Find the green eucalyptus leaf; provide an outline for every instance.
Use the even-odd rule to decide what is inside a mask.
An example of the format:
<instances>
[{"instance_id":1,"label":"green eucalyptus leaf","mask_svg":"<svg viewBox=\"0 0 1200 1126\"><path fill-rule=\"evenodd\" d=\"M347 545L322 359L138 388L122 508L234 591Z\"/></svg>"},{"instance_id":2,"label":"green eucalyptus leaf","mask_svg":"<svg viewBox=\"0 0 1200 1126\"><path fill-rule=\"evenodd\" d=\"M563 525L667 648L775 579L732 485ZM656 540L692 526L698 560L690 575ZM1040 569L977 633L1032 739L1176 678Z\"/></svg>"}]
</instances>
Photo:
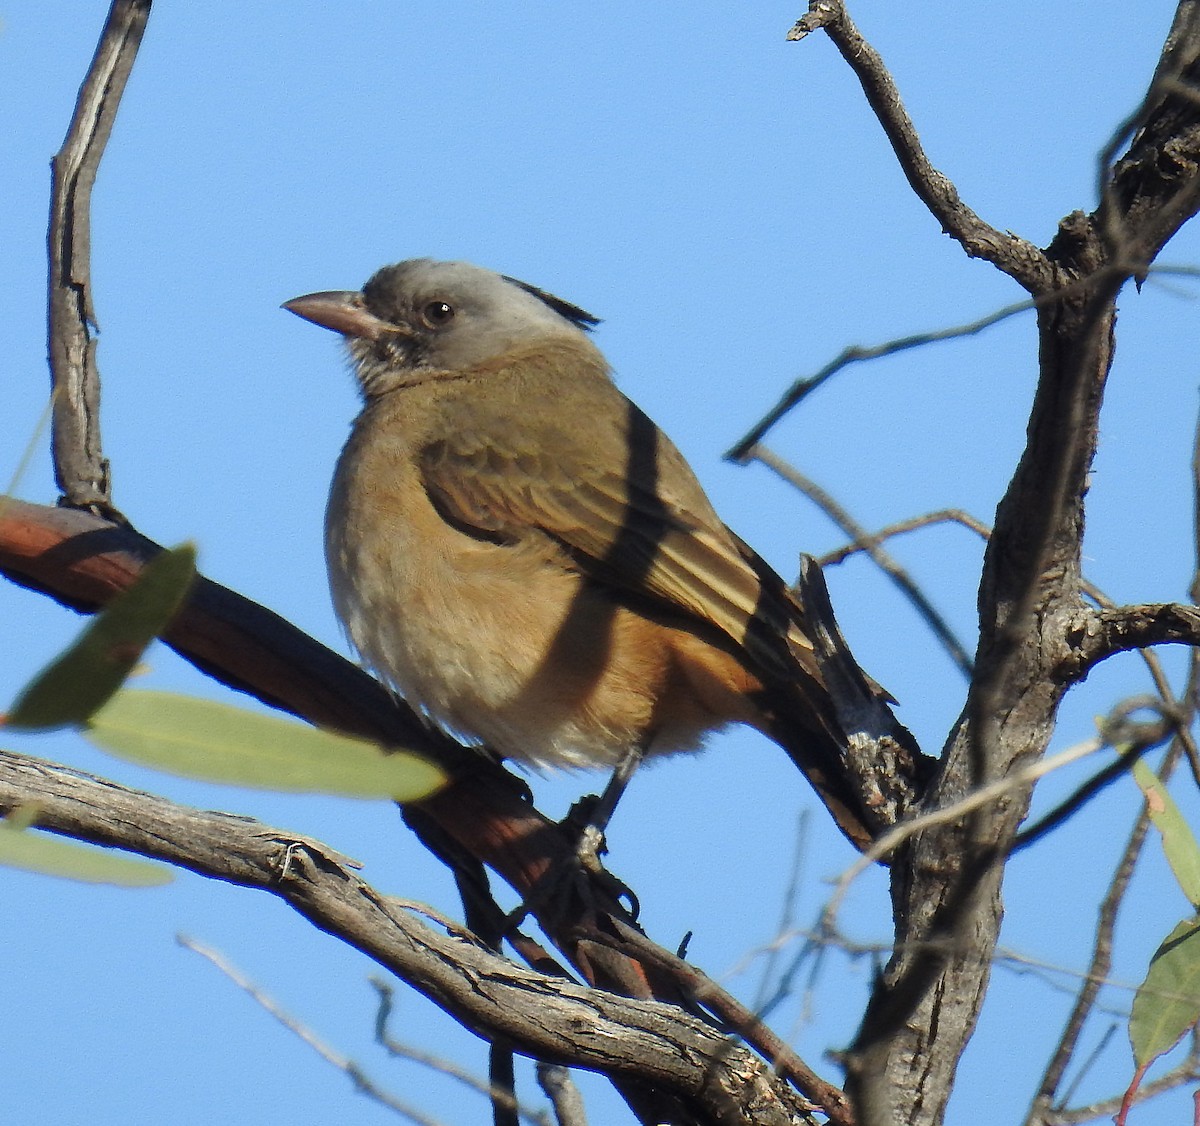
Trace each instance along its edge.
<instances>
[{"instance_id":1,"label":"green eucalyptus leaf","mask_svg":"<svg viewBox=\"0 0 1200 1126\"><path fill-rule=\"evenodd\" d=\"M37 731L83 724L112 697L136 665L148 645L167 627L183 602L195 578L195 549L189 544L157 554L130 587L117 596L86 626L74 643L25 686L7 719L8 726Z\"/></svg>"},{"instance_id":2,"label":"green eucalyptus leaf","mask_svg":"<svg viewBox=\"0 0 1200 1126\"><path fill-rule=\"evenodd\" d=\"M216 702L159 691L125 689L93 716L84 732L90 740L116 756L171 773L212 782L291 792L315 792L362 798L388 798L406 802L424 797L443 785L446 776L437 766L407 751L386 751L378 745L269 715L255 713Z\"/></svg>"},{"instance_id":3,"label":"green eucalyptus leaf","mask_svg":"<svg viewBox=\"0 0 1200 1126\"><path fill-rule=\"evenodd\" d=\"M1132 768L1133 777L1145 796L1150 818L1161 834L1164 852L1174 875L1185 895L1193 906L1200 909L1200 846L1178 807L1155 774L1143 761L1138 760Z\"/></svg>"},{"instance_id":4,"label":"green eucalyptus leaf","mask_svg":"<svg viewBox=\"0 0 1200 1126\"><path fill-rule=\"evenodd\" d=\"M159 886L170 882L174 877L170 869L165 866L125 857L102 849L78 844L30 829L29 825L36 817L36 805L26 805L13 810L8 817L0 821L0 865L51 876L90 883L130 887Z\"/></svg>"},{"instance_id":5,"label":"green eucalyptus leaf","mask_svg":"<svg viewBox=\"0 0 1200 1126\"><path fill-rule=\"evenodd\" d=\"M1152 958L1147 976L1136 993L1131 1012L1129 1029L1135 1062L1142 1067L1172 1048L1200 1017L1200 917L1182 921L1162 943Z\"/></svg>"}]
</instances>

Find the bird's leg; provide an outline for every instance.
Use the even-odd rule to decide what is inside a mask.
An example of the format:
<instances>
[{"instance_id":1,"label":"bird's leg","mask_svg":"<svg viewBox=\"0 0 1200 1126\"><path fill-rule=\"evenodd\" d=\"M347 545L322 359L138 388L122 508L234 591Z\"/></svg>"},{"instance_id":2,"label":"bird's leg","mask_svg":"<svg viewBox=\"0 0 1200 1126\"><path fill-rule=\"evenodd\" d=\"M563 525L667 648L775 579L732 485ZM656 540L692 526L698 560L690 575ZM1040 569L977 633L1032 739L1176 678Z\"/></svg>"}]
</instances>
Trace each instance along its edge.
<instances>
[{"instance_id":1,"label":"bird's leg","mask_svg":"<svg viewBox=\"0 0 1200 1126\"><path fill-rule=\"evenodd\" d=\"M506 920L506 930L515 928L526 915L567 888L576 892L588 903L592 897L589 881L596 881L606 894L618 901L626 899L632 918L636 919L639 909L637 897L625 883L604 869L599 857L604 850L604 833L620 798L644 757L650 742L649 737L630 747L618 764L601 794L583 797L575 803L560 824L569 832L577 833L575 845L575 866L570 863L552 868L540 884Z\"/></svg>"},{"instance_id":2,"label":"bird's leg","mask_svg":"<svg viewBox=\"0 0 1200 1126\"><path fill-rule=\"evenodd\" d=\"M599 798L590 799L576 845L576 854L585 868L594 872L600 868L599 857L604 850L604 835L616 807L634 774L644 759L649 740L645 739L631 746L617 765ZM568 821L577 817L582 801L568 814Z\"/></svg>"}]
</instances>

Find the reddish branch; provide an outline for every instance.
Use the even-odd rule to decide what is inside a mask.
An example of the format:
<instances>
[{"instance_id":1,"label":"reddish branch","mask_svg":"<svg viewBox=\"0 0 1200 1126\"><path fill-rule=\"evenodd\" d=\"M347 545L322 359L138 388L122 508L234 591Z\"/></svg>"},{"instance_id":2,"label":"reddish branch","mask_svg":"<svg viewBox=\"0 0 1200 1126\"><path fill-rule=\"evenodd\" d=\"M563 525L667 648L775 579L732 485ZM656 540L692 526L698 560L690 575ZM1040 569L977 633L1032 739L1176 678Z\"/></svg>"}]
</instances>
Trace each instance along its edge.
<instances>
[{"instance_id":1,"label":"reddish branch","mask_svg":"<svg viewBox=\"0 0 1200 1126\"><path fill-rule=\"evenodd\" d=\"M163 638L173 649L213 678L315 724L418 751L442 763L454 776L453 785L421 805L452 837L503 875L523 895L530 895L552 865L573 855L566 836L527 802L523 784L485 758L431 732L410 710L392 697L373 678L270 611L201 576L186 606ZM0 505L0 573L78 610L91 613L128 586L160 547L136 532L80 511L39 506L6 498Z\"/></svg>"},{"instance_id":2,"label":"reddish branch","mask_svg":"<svg viewBox=\"0 0 1200 1126\"><path fill-rule=\"evenodd\" d=\"M665 952L650 958L635 921L619 903L605 880L590 875L583 895L577 881L557 878L575 867L574 839L528 804L523 784L484 756L433 733L361 669L328 650L272 612L203 577L163 640L209 676L309 721L420 752L442 763L454 775L450 786L425 801L405 807L405 817L423 836L446 842L440 853L457 851L491 866L532 906L540 924L590 984L630 997L689 1003L693 984ZM133 530L80 511L39 506L5 498L0 503L0 573L80 611L93 611L129 585L159 547ZM625 1087L622 1091L647 1121L718 1122L713 1106L682 1108L673 1092ZM794 1060L787 1074L815 1102L829 1102L830 1120L847 1126L852 1121L839 1092ZM787 1084L776 1076L772 1080L780 1106L791 1104ZM547 883L564 885L560 894L545 895ZM491 1033L511 1037L511 1029L493 1025ZM718 1008L733 1013L736 1004L728 997ZM138 848L137 841L107 840L103 842ZM607 1068L621 1086L622 1067ZM516 935L517 949L537 949ZM23 794L41 804L41 790ZM47 826L71 833L67 822ZM754 1039L760 1030L756 1024L745 1030ZM169 848L179 843L168 835Z\"/></svg>"}]
</instances>

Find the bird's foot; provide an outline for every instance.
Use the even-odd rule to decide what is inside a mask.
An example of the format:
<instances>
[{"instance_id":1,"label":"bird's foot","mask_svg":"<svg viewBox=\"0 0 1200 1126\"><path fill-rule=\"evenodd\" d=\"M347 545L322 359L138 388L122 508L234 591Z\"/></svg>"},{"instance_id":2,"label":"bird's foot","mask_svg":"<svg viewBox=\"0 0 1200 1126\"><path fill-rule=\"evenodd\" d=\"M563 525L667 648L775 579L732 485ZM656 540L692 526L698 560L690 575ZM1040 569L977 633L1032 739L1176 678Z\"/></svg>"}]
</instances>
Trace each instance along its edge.
<instances>
[{"instance_id":1,"label":"bird's foot","mask_svg":"<svg viewBox=\"0 0 1200 1126\"><path fill-rule=\"evenodd\" d=\"M606 824L600 823L597 818L602 802L601 795L592 794L583 796L576 801L559 824L567 835L575 837L574 849L576 858L585 871L594 873L604 870L600 858L607 853L607 843L605 835Z\"/></svg>"}]
</instances>

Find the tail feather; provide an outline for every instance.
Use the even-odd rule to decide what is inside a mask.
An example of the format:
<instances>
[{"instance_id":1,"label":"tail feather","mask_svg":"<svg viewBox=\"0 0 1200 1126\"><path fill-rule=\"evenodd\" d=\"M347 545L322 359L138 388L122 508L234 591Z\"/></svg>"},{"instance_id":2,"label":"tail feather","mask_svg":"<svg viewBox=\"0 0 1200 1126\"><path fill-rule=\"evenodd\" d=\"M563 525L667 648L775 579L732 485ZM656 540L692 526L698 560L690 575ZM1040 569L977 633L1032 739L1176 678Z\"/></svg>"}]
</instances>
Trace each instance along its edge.
<instances>
[{"instance_id":1,"label":"tail feather","mask_svg":"<svg viewBox=\"0 0 1200 1126\"><path fill-rule=\"evenodd\" d=\"M890 709L895 700L857 665L837 625L819 565L805 556L793 601L797 610L794 633L802 635L800 644L792 643L795 674L788 682L769 685L770 735L788 753L821 797L841 831L861 850L910 811L932 770L933 761L922 754L910 733L898 722Z\"/></svg>"}]
</instances>

